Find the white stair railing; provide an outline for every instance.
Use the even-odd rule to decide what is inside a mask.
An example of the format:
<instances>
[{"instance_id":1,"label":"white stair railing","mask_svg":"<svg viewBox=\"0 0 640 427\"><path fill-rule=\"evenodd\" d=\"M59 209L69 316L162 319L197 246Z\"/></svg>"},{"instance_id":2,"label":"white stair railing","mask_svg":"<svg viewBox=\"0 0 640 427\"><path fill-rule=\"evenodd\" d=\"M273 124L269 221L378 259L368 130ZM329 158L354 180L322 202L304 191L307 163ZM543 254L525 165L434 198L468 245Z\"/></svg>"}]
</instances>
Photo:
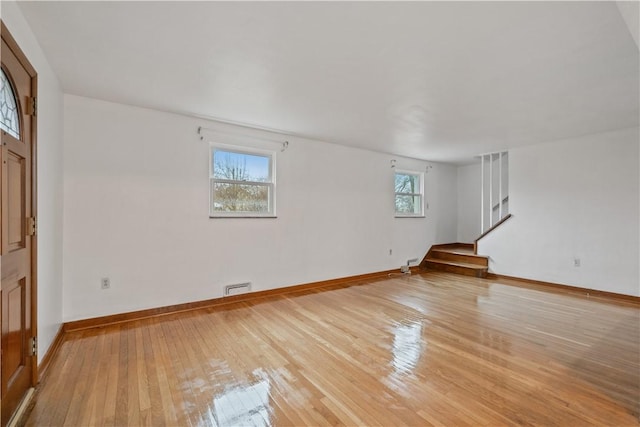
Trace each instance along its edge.
<instances>
[{"instance_id":1,"label":"white stair railing","mask_svg":"<svg viewBox=\"0 0 640 427\"><path fill-rule=\"evenodd\" d=\"M509 214L508 175L508 151L491 153L481 155L481 228L480 233L483 233Z\"/></svg>"}]
</instances>

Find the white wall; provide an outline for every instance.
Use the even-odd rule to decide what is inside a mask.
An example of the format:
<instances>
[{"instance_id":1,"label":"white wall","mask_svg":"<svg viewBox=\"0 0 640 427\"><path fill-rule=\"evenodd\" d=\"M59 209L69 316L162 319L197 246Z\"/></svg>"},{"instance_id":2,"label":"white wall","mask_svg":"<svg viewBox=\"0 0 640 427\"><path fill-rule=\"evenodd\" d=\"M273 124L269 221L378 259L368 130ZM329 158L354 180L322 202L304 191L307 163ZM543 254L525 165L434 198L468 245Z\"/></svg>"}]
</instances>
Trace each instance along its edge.
<instances>
[{"instance_id":1,"label":"white wall","mask_svg":"<svg viewBox=\"0 0 640 427\"><path fill-rule=\"evenodd\" d=\"M456 173L456 167L436 164L425 174L427 198L430 207L425 218L393 218L393 170L389 161L395 157L399 168L425 170L427 163L353 148L290 137L288 150L277 153L277 219L209 219L208 214L208 142L199 140L195 130L200 126L252 136L274 138L263 132L161 112L65 95L64 255L64 321L220 297L225 285L250 280L255 291L396 268L412 257L422 258L432 243L452 241L456 235ZM100 290L100 277L111 278L111 290ZM256 146L279 149L273 142L255 141ZM230 136L216 142L234 143L237 138Z\"/></svg>"},{"instance_id":2,"label":"white wall","mask_svg":"<svg viewBox=\"0 0 640 427\"><path fill-rule=\"evenodd\" d=\"M457 241L465 243L473 243L480 234L481 224L480 218L481 206L481 167L479 162L474 164L459 166L457 169L457 188L458 212Z\"/></svg>"},{"instance_id":3,"label":"white wall","mask_svg":"<svg viewBox=\"0 0 640 427\"><path fill-rule=\"evenodd\" d=\"M637 47L640 47L640 15L639 11L640 7L639 2L635 1L627 1L616 1L616 4L620 13L622 16L632 37L635 42Z\"/></svg>"},{"instance_id":4,"label":"white wall","mask_svg":"<svg viewBox=\"0 0 640 427\"><path fill-rule=\"evenodd\" d=\"M62 318L62 199L63 184L62 180L63 154L63 99L59 83L16 3L12 1L2 1L1 18L38 73L38 152L37 157L38 191L37 199L38 207L38 323L39 345L38 357L40 361L50 346L61 324Z\"/></svg>"},{"instance_id":5,"label":"white wall","mask_svg":"<svg viewBox=\"0 0 640 427\"><path fill-rule=\"evenodd\" d=\"M631 295L640 296L639 249L640 188L639 181L640 130L633 128L515 149L509 152L510 208L512 218L479 242L479 253L491 256L490 270L500 274ZM574 267L574 258L581 258L581 267Z\"/></svg>"}]
</instances>

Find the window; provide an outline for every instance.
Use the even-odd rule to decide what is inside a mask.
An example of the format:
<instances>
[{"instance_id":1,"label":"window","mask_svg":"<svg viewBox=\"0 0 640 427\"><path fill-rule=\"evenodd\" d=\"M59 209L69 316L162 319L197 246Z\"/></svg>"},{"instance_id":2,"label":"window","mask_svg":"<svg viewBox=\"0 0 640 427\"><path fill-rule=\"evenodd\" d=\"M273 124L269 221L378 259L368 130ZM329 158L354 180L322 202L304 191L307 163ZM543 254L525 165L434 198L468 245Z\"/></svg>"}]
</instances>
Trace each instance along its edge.
<instances>
[{"instance_id":1,"label":"window","mask_svg":"<svg viewBox=\"0 0 640 427\"><path fill-rule=\"evenodd\" d=\"M16 97L14 91L8 78L3 70L1 70L0 81L0 128L19 140L20 138L20 127Z\"/></svg>"},{"instance_id":2,"label":"window","mask_svg":"<svg viewBox=\"0 0 640 427\"><path fill-rule=\"evenodd\" d=\"M395 176L395 213L396 217L420 217L424 216L423 189L424 174L420 172L396 171Z\"/></svg>"},{"instance_id":3,"label":"window","mask_svg":"<svg viewBox=\"0 0 640 427\"><path fill-rule=\"evenodd\" d=\"M240 148L239 149L213 146L211 150L210 163L210 217L275 217L275 153L271 152Z\"/></svg>"}]
</instances>

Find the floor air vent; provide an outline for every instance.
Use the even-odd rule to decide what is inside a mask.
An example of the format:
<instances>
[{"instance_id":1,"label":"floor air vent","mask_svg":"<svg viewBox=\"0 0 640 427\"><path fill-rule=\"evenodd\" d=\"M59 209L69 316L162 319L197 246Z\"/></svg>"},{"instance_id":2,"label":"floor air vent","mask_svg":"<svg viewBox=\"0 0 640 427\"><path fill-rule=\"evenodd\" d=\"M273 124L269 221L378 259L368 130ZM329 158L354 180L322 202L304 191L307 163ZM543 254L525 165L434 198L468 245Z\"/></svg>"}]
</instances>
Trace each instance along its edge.
<instances>
[{"instance_id":1,"label":"floor air vent","mask_svg":"<svg viewBox=\"0 0 640 427\"><path fill-rule=\"evenodd\" d=\"M246 293L250 292L251 288L251 282L245 282L247 283L242 283L230 285L225 286L224 291L224 296L229 296Z\"/></svg>"}]
</instances>

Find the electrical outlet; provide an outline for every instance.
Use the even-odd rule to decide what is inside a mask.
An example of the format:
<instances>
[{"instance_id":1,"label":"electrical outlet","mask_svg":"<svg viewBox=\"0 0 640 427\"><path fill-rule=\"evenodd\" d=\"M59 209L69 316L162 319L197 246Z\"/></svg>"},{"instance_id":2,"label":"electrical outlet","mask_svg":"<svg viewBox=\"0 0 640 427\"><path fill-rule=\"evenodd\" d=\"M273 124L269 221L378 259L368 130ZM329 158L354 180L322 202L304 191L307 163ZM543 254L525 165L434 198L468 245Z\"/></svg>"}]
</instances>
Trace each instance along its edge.
<instances>
[{"instance_id":1,"label":"electrical outlet","mask_svg":"<svg viewBox=\"0 0 640 427\"><path fill-rule=\"evenodd\" d=\"M574 267L580 267L581 265L581 259L579 258L574 258Z\"/></svg>"},{"instance_id":2,"label":"electrical outlet","mask_svg":"<svg viewBox=\"0 0 640 427\"><path fill-rule=\"evenodd\" d=\"M110 289L110 279L107 277L105 277L101 279L101 289L105 290L106 289Z\"/></svg>"}]
</instances>

